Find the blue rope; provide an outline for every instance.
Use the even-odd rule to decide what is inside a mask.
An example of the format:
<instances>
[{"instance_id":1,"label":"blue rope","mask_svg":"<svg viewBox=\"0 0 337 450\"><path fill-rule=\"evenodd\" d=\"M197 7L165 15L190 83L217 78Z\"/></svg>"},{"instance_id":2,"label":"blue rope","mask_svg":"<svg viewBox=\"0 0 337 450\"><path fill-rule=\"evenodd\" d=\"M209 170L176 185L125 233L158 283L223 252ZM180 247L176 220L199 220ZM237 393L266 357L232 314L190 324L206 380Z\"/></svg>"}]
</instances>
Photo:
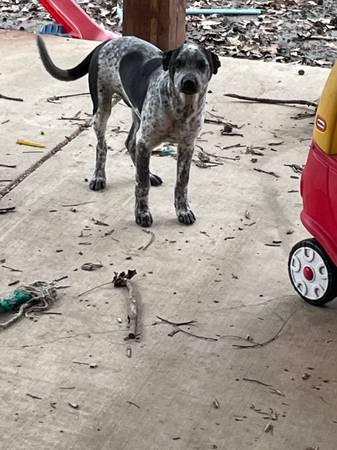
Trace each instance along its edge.
<instances>
[{"instance_id":1,"label":"blue rope","mask_svg":"<svg viewBox=\"0 0 337 450\"><path fill-rule=\"evenodd\" d=\"M30 300L32 296L31 295L30 293L23 289L15 289L13 293L8 295L8 296L0 298L0 312L10 312L14 310L19 306L24 303L25 303Z\"/></svg>"}]
</instances>

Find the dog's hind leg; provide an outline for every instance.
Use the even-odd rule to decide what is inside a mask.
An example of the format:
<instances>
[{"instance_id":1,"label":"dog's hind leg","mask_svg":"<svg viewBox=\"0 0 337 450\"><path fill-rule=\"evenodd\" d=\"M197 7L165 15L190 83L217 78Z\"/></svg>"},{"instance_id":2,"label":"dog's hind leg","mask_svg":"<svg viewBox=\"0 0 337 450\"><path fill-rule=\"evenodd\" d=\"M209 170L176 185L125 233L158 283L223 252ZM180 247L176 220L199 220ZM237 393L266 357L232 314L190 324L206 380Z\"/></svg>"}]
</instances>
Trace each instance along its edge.
<instances>
[{"instance_id":1,"label":"dog's hind leg","mask_svg":"<svg viewBox=\"0 0 337 450\"><path fill-rule=\"evenodd\" d=\"M89 185L90 189L96 191L104 189L106 185L106 177L105 170L107 150L107 146L105 136L108 119L111 113L112 99L112 94L103 89L100 93L100 99L94 122L94 129L97 137L96 156L96 166L94 174Z\"/></svg>"},{"instance_id":2,"label":"dog's hind leg","mask_svg":"<svg viewBox=\"0 0 337 450\"><path fill-rule=\"evenodd\" d=\"M135 165L136 140L136 135L139 129L140 124L140 120L138 116L133 112L132 115L132 125L127 138L125 142L125 145L129 153L133 163Z\"/></svg>"},{"instance_id":3,"label":"dog's hind leg","mask_svg":"<svg viewBox=\"0 0 337 450\"><path fill-rule=\"evenodd\" d=\"M134 165L136 166L135 154L136 152L136 135L138 131L140 124L140 120L138 116L133 112L132 116L133 122L127 138L125 143L126 147L127 148ZM162 184L163 180L159 176L154 174L150 172L150 180L151 186L158 186Z\"/></svg>"}]
</instances>

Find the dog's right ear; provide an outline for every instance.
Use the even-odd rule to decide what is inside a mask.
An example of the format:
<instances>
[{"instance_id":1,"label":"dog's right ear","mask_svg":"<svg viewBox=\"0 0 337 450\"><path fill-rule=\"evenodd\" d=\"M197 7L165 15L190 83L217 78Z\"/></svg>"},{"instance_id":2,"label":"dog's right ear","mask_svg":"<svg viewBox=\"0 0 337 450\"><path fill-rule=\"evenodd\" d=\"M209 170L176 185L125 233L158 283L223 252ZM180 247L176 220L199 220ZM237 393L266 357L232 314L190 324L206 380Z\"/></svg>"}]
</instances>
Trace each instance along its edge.
<instances>
[{"instance_id":1,"label":"dog's right ear","mask_svg":"<svg viewBox=\"0 0 337 450\"><path fill-rule=\"evenodd\" d=\"M166 51L168 52L164 52L163 57L163 67L164 71L167 71L169 68L170 63L173 53L173 51Z\"/></svg>"}]
</instances>

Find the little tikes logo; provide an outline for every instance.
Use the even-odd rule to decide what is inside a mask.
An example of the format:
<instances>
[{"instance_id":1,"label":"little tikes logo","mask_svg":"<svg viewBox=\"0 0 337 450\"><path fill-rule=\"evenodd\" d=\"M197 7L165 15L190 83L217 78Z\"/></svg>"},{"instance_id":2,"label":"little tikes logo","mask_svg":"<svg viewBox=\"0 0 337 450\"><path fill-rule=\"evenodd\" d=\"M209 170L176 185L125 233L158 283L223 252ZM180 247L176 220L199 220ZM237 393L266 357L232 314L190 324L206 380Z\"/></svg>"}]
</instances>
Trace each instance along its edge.
<instances>
[{"instance_id":1,"label":"little tikes logo","mask_svg":"<svg viewBox=\"0 0 337 450\"><path fill-rule=\"evenodd\" d=\"M319 131L324 132L325 132L327 128L327 124L324 118L318 115L316 118L316 126Z\"/></svg>"}]
</instances>

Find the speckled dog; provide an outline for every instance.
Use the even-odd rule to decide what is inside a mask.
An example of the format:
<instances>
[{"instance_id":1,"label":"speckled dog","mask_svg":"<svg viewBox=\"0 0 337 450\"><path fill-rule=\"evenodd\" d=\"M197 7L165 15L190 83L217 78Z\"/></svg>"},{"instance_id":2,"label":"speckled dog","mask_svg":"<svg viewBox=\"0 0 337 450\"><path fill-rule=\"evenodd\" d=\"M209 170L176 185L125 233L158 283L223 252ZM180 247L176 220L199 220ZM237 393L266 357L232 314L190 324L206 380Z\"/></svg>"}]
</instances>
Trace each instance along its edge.
<instances>
[{"instance_id":1,"label":"speckled dog","mask_svg":"<svg viewBox=\"0 0 337 450\"><path fill-rule=\"evenodd\" d=\"M97 137L96 169L90 184L91 190L100 190L105 188L106 182L105 168L107 149L105 137L107 122L111 112L112 99L113 93L119 96L132 108L133 122L125 144L136 168L135 211L136 223L144 227L151 226L153 220L148 204L150 182L153 186L162 184L161 178L151 173L149 169L151 151L162 142L178 143L177 156L177 178L175 190L175 208L179 222L189 225L195 222L195 216L188 203L187 191L191 161L195 142L202 125L208 84L213 74L217 73L220 63L217 56L203 47L188 43L175 50L164 53L153 45L135 37L124 37L102 43L95 49L77 66L68 70L63 70L55 66L50 57L42 39L38 36L37 41L41 59L47 71L55 78L65 81L75 80L89 73L89 83L95 116L94 127Z\"/></svg>"}]
</instances>

